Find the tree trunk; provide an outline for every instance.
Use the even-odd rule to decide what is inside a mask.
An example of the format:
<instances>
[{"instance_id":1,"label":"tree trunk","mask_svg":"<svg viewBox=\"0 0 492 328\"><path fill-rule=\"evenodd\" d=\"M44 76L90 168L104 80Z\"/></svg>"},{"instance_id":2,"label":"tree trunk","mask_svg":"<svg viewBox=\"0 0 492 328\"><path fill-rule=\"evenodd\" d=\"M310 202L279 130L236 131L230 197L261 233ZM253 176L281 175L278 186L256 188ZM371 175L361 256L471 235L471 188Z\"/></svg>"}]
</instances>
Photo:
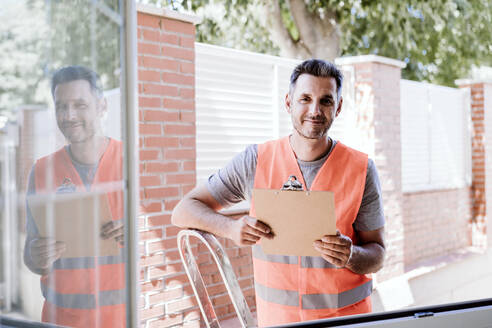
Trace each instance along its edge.
<instances>
[{"instance_id":1,"label":"tree trunk","mask_svg":"<svg viewBox=\"0 0 492 328\"><path fill-rule=\"evenodd\" d=\"M318 58L332 61L340 55L340 32L336 21L334 12L328 9L320 13L309 11L304 0L291 0L288 2L291 16L299 33L299 40L294 40L282 20L279 0L275 0L264 3L264 9L267 26L271 29L273 42L280 48L282 56L301 59Z\"/></svg>"}]
</instances>

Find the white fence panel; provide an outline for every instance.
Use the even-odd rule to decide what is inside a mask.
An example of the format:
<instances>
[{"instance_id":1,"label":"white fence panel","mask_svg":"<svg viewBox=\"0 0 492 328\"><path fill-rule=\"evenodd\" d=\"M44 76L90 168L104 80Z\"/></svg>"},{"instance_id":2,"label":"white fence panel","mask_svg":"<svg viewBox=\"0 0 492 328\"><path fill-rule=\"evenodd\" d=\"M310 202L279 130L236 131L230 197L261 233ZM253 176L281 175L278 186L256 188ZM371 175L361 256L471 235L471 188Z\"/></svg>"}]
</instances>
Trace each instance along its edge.
<instances>
[{"instance_id":1,"label":"white fence panel","mask_svg":"<svg viewBox=\"0 0 492 328\"><path fill-rule=\"evenodd\" d=\"M344 144L353 148L367 153L367 149L365 149L363 142L365 138L363 134L364 130L359 128L361 112L359 110L355 105L355 80L353 68L344 66L346 67L341 67L344 78L342 89L342 93L343 103L341 112L332 125L329 131L329 135L336 140L340 140Z\"/></svg>"},{"instance_id":2,"label":"white fence panel","mask_svg":"<svg viewBox=\"0 0 492 328\"><path fill-rule=\"evenodd\" d=\"M431 139L430 135L431 127L429 117L430 110L428 100L429 96L427 87L421 83L410 81L401 80L400 83L401 92L400 96L401 108L401 133L402 155L402 184L403 190L417 189L423 189L430 184L431 180L429 167L430 163L431 149L430 145Z\"/></svg>"},{"instance_id":3,"label":"white fence panel","mask_svg":"<svg viewBox=\"0 0 492 328\"><path fill-rule=\"evenodd\" d=\"M288 89L289 76L292 70L300 61L252 53L198 43L196 43L196 96L197 134L197 183L202 182L211 174L224 165L235 155L243 150L248 144L259 143L290 133L290 118L283 106L284 96Z\"/></svg>"},{"instance_id":4,"label":"white fence panel","mask_svg":"<svg viewBox=\"0 0 492 328\"><path fill-rule=\"evenodd\" d=\"M402 153L402 187L404 192L411 192L428 190L458 188L465 186L470 182L470 136L469 132L468 97L466 91L462 90L424 83L405 80L401 80L401 131Z\"/></svg>"}]
</instances>

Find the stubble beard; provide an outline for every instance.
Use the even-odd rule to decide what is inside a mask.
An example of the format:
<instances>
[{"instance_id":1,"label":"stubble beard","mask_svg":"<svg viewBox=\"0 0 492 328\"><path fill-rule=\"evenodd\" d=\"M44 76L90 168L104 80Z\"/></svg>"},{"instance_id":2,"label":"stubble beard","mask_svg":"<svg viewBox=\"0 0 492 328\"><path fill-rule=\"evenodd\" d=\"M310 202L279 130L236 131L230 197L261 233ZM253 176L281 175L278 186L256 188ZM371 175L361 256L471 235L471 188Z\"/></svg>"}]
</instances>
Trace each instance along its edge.
<instances>
[{"instance_id":1,"label":"stubble beard","mask_svg":"<svg viewBox=\"0 0 492 328\"><path fill-rule=\"evenodd\" d=\"M83 123L81 127L80 127L82 131L74 132L75 131L70 132L65 129L60 129L61 131L68 143L73 144L85 143L90 141L94 139L96 136L96 130L92 127L87 127L87 125Z\"/></svg>"},{"instance_id":2,"label":"stubble beard","mask_svg":"<svg viewBox=\"0 0 492 328\"><path fill-rule=\"evenodd\" d=\"M318 140L326 137L329 130L333 122L334 121L327 121L325 125L321 128L317 129L313 129L309 132L303 130L302 124L298 122L294 124L294 128L299 135L304 138L314 140Z\"/></svg>"}]
</instances>

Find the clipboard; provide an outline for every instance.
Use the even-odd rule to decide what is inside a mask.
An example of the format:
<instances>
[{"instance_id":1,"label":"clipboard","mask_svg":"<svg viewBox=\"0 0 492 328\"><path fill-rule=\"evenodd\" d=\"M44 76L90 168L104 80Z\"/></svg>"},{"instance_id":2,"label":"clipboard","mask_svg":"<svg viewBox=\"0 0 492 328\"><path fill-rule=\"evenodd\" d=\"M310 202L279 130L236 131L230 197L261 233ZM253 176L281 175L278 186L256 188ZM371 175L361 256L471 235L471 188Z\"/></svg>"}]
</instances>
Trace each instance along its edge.
<instances>
[{"instance_id":1,"label":"clipboard","mask_svg":"<svg viewBox=\"0 0 492 328\"><path fill-rule=\"evenodd\" d=\"M121 253L119 245L114 238L104 239L100 236L102 226L106 223L112 220L112 217L106 193L89 192L85 193L46 194L32 195L27 197L27 202L39 233L41 237L49 237L66 243L66 251L62 254L62 258L106 256L115 256Z\"/></svg>"},{"instance_id":2,"label":"clipboard","mask_svg":"<svg viewBox=\"0 0 492 328\"><path fill-rule=\"evenodd\" d=\"M330 191L277 190L259 189L254 189L252 195L257 218L270 226L275 236L271 239L262 238L261 243L264 253L278 255L309 256L320 256L319 252L314 249L313 242L325 235L336 235L336 219L334 197L334 193Z\"/></svg>"}]
</instances>

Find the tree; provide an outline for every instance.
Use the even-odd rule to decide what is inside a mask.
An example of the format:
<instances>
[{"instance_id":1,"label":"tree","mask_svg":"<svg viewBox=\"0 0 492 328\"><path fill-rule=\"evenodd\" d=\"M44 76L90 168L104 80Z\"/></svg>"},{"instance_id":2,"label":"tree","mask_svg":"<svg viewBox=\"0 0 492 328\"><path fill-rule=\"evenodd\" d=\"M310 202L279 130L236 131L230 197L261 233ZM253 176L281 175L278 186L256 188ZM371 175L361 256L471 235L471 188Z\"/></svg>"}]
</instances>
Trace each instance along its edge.
<instances>
[{"instance_id":1,"label":"tree","mask_svg":"<svg viewBox=\"0 0 492 328\"><path fill-rule=\"evenodd\" d=\"M0 115L13 119L12 111L19 105L28 103L31 104L40 102L42 98L38 91L38 87L43 79L44 62L43 59L44 48L43 41L48 30L40 6L27 7L26 3L22 2L17 2L0 8L0 18L2 22L0 25Z\"/></svg>"},{"instance_id":2,"label":"tree","mask_svg":"<svg viewBox=\"0 0 492 328\"><path fill-rule=\"evenodd\" d=\"M70 65L84 65L98 72L106 89L118 87L120 82L120 26L97 8L104 6L105 13L112 11L118 13L119 0L108 0L95 2L86 0L58 1L42 0L23 0L19 1L9 0L5 6L0 7L0 18L2 22L0 26L0 115L13 119L16 106L28 104L49 104L51 99L49 81L54 71L63 66Z\"/></svg>"},{"instance_id":3,"label":"tree","mask_svg":"<svg viewBox=\"0 0 492 328\"><path fill-rule=\"evenodd\" d=\"M492 39L489 32L492 21L492 6L491 1L458 0L403 1L340 0L228 0L224 1L202 0L149 0L159 5L172 7L177 10L191 10L203 18L203 22L197 26L197 41L295 58L317 57L332 60L336 57L348 55L375 54L405 61L408 66L402 71L405 78L454 86L454 79L465 77L473 64L492 64Z\"/></svg>"},{"instance_id":4,"label":"tree","mask_svg":"<svg viewBox=\"0 0 492 328\"><path fill-rule=\"evenodd\" d=\"M105 11L111 11L116 14L119 12L119 0L113 0L97 1L79 0L64 1L42 0L46 2L45 9L49 26L47 56L47 63L50 73L59 68L66 65L83 65L92 69L100 75L105 89L109 89L119 87L120 81L120 26L111 17L104 14ZM106 10L100 10L103 5Z\"/></svg>"}]
</instances>

